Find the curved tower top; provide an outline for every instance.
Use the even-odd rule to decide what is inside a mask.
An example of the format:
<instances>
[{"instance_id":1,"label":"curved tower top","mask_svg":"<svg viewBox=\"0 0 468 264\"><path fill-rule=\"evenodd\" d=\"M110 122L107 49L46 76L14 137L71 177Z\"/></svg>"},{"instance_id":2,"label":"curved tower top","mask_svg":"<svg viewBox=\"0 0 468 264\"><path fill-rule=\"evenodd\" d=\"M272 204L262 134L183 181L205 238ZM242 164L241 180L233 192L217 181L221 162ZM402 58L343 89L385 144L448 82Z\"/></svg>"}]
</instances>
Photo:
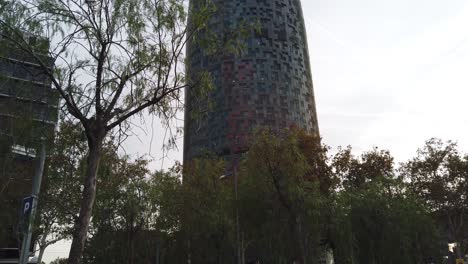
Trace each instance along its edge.
<instances>
[{"instance_id":1,"label":"curved tower top","mask_svg":"<svg viewBox=\"0 0 468 264\"><path fill-rule=\"evenodd\" d=\"M306 34L300 0L214 0L217 10L216 15L210 18L210 29L221 39L228 37L228 32L242 23L256 24L258 28L246 39L246 47L239 56L220 54L208 56L195 43L188 43L187 51L188 61L187 69L189 77L203 71L209 71L213 77L215 89L209 96L214 107L208 112L193 119L191 111L201 103L195 99L194 91L186 90L185 136L184 143L184 160L188 160L199 155L205 149L223 156L241 152L246 148L248 136L254 127L269 127L274 130L295 126L302 128L311 133L319 134ZM198 0L192 0L191 5L193 8Z\"/></svg>"}]
</instances>

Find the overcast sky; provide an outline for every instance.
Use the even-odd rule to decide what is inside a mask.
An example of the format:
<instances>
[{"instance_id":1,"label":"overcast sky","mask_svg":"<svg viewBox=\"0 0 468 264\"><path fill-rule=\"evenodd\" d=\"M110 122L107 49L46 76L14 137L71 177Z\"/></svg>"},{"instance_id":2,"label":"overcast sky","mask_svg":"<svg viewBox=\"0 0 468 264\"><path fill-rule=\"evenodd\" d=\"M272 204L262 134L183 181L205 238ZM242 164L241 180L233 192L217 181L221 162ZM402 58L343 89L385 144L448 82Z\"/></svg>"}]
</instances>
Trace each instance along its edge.
<instances>
[{"instance_id":1,"label":"overcast sky","mask_svg":"<svg viewBox=\"0 0 468 264\"><path fill-rule=\"evenodd\" d=\"M425 140L434 137L458 141L462 149L468 150L468 103L468 1L464 0L352 0L304 0L303 6L307 29L320 128L325 143L334 146L351 144L358 152L376 146L389 149L399 162L414 156L416 150L423 145Z\"/></svg>"},{"instance_id":2,"label":"overcast sky","mask_svg":"<svg viewBox=\"0 0 468 264\"><path fill-rule=\"evenodd\" d=\"M302 0L306 24L320 130L325 143L333 147L351 145L358 153L376 146L390 150L399 163L415 155L416 150L429 138L436 137L458 141L462 151L468 152L468 2L467 0ZM182 141L179 145L180 151L172 151L162 164L161 142L162 132L155 119L152 130L152 121L147 119L145 133L138 129L139 138L132 137L126 145L126 153L136 155L149 155L155 160L151 166L158 169L170 167L175 160L182 160ZM67 247L61 244L46 250L46 262L55 259L58 255L67 256Z\"/></svg>"}]
</instances>

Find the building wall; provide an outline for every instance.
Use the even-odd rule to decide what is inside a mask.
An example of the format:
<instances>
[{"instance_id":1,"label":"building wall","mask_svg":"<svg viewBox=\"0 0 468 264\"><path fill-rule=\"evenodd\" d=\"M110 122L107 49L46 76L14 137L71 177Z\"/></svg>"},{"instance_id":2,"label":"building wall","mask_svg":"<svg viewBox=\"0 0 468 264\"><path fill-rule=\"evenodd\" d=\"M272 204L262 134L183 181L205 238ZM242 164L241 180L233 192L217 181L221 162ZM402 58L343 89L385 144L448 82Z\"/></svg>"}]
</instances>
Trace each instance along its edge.
<instances>
[{"instance_id":1,"label":"building wall","mask_svg":"<svg viewBox=\"0 0 468 264\"><path fill-rule=\"evenodd\" d=\"M11 47L2 39L0 34L0 159L0 214L0 248L8 247L13 248L18 246L18 230L20 218L19 216L22 199L31 193L35 164L35 150L41 138L52 140L58 116L58 93L51 88L50 81L42 72L33 59L27 56L22 52ZM50 58L43 56L45 60L52 68L52 62Z\"/></svg>"},{"instance_id":2,"label":"building wall","mask_svg":"<svg viewBox=\"0 0 468 264\"><path fill-rule=\"evenodd\" d=\"M196 42L189 43L187 48L188 64L188 75L193 81L201 71L209 71L214 80L215 90L209 95L214 107L203 113L206 102L199 101L194 90L186 90L186 102L184 159L188 160L199 155L204 149L223 155L242 152L246 149L248 136L255 127L269 127L276 130L293 126L298 126L312 133L318 133L318 126L306 35L300 0L216 0L217 14L211 18L209 28L221 41L229 38L231 33L242 24L254 27L253 31L246 40L246 47L240 55L235 56L228 52L224 52L208 55ZM196 10L197 0L192 0L190 6ZM192 117L192 113L199 111L199 115Z\"/></svg>"}]
</instances>

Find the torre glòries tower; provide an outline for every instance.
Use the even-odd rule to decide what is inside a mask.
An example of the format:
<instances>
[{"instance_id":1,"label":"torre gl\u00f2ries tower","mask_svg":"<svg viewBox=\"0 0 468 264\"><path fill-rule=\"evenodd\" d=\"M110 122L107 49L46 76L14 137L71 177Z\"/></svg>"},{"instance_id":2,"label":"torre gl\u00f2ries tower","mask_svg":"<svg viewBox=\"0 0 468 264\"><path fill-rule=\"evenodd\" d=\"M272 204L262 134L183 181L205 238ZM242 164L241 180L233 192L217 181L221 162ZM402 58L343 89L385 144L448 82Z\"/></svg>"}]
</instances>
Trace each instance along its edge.
<instances>
[{"instance_id":1,"label":"torre gl\u00f2ries tower","mask_svg":"<svg viewBox=\"0 0 468 264\"><path fill-rule=\"evenodd\" d=\"M188 89L186 95L184 157L186 161L207 150L222 156L227 156L245 151L249 135L255 127L269 127L275 131L292 126L300 127L311 133L319 133L305 27L300 0L213 0L216 7L215 15L210 18L209 30L221 40L231 38L230 34L243 24L248 26L255 25L253 30L244 41L245 46L240 54L225 52L207 53L195 42L188 43L187 52L187 76L193 78L203 71L209 72L213 79L214 89L209 96L212 107L197 115L191 115L195 111L205 107L206 101L197 100L196 92ZM191 0L191 11L196 12L198 2L203 0Z\"/></svg>"}]
</instances>

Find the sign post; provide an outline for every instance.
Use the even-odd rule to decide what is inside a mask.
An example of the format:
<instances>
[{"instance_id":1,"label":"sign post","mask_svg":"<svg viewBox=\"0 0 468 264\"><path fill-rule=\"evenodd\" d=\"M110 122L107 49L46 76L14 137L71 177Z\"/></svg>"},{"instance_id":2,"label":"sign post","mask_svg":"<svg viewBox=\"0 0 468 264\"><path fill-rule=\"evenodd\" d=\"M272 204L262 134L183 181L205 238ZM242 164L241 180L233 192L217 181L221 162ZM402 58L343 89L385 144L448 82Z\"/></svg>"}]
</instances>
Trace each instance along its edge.
<instances>
[{"instance_id":1,"label":"sign post","mask_svg":"<svg viewBox=\"0 0 468 264\"><path fill-rule=\"evenodd\" d=\"M22 218L23 236L22 245L20 253L20 264L26 264L28 263L32 233L33 222L32 219L33 211L35 211L36 204L36 200L34 196L30 196L23 199L22 208Z\"/></svg>"},{"instance_id":2,"label":"sign post","mask_svg":"<svg viewBox=\"0 0 468 264\"><path fill-rule=\"evenodd\" d=\"M33 206L34 201L34 197L32 196L30 196L23 199L22 208L22 219L29 221L29 217L30 217Z\"/></svg>"},{"instance_id":3,"label":"sign post","mask_svg":"<svg viewBox=\"0 0 468 264\"><path fill-rule=\"evenodd\" d=\"M23 226L27 226L23 233L25 235L23 236L22 245L20 253L20 260L19 264L28 264L30 250L34 219L37 207L38 201L38 197L42 180L43 173L46 155L45 146L45 142L43 138L42 140L40 150L40 154L35 171L35 174L33 179L32 194L31 196L24 199L22 208L23 222Z\"/></svg>"}]
</instances>

